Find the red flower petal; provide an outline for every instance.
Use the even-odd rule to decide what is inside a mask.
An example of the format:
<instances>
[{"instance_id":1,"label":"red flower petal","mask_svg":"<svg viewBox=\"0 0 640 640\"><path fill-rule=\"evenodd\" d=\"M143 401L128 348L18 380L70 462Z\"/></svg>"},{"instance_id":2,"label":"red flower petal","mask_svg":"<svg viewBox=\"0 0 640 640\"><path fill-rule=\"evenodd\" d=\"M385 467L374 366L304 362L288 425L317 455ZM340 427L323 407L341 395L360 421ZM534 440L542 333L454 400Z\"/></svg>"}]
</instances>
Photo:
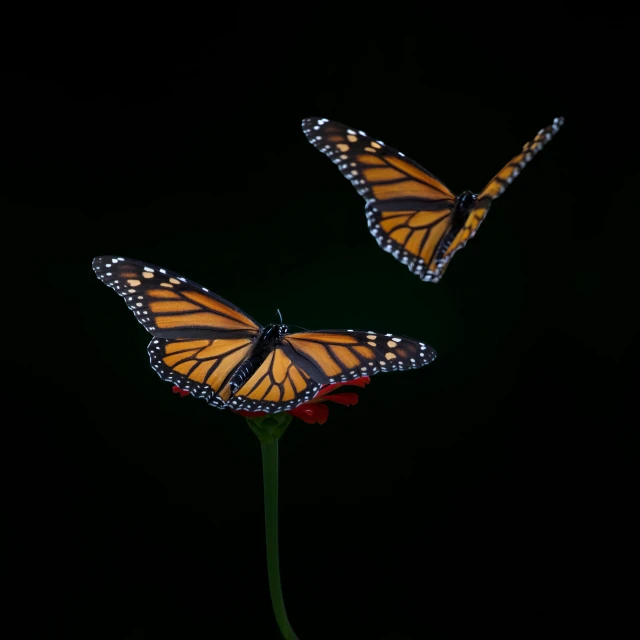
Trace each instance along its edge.
<instances>
[{"instance_id":1,"label":"red flower petal","mask_svg":"<svg viewBox=\"0 0 640 640\"><path fill-rule=\"evenodd\" d=\"M308 402L286 412L300 419L309 424L319 423L320 424L324 424L328 418L329 411L327 406L323 404L316 404L310 405Z\"/></svg>"},{"instance_id":2,"label":"red flower petal","mask_svg":"<svg viewBox=\"0 0 640 640\"><path fill-rule=\"evenodd\" d=\"M366 376L343 382L339 382L330 384L323 387L316 393L315 398L321 397L326 395L335 389L343 386L347 386L351 385L356 386L363 388L370 382L370 378Z\"/></svg>"},{"instance_id":3,"label":"red flower petal","mask_svg":"<svg viewBox=\"0 0 640 640\"><path fill-rule=\"evenodd\" d=\"M337 393L327 396L321 397L317 397L310 400L302 406L313 403L334 402L347 406L351 406L357 404L359 399L357 394L353 393Z\"/></svg>"},{"instance_id":4,"label":"red flower petal","mask_svg":"<svg viewBox=\"0 0 640 640\"><path fill-rule=\"evenodd\" d=\"M173 393L178 393L183 397L189 394L190 392L187 390L182 390L176 385L175 384L172 388Z\"/></svg>"}]
</instances>

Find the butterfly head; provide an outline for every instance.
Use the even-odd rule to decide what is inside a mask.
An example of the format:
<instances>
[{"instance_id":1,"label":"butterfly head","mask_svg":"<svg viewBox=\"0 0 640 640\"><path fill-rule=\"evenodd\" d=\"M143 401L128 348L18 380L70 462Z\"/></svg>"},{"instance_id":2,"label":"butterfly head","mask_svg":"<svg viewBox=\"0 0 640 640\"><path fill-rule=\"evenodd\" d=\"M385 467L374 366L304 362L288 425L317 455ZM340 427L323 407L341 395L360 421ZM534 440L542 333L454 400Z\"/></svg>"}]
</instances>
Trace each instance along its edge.
<instances>
[{"instance_id":1,"label":"butterfly head","mask_svg":"<svg viewBox=\"0 0 640 640\"><path fill-rule=\"evenodd\" d=\"M452 226L455 230L455 234L466 221L476 202L477 194L467 190L457 196L454 208Z\"/></svg>"},{"instance_id":2,"label":"butterfly head","mask_svg":"<svg viewBox=\"0 0 640 640\"><path fill-rule=\"evenodd\" d=\"M470 191L471 190L466 190L457 196L457 206L461 209L466 209L468 210L475 204L477 195Z\"/></svg>"},{"instance_id":3,"label":"butterfly head","mask_svg":"<svg viewBox=\"0 0 640 640\"><path fill-rule=\"evenodd\" d=\"M274 323L265 326L262 335L262 340L267 341L274 344L278 344L286 334L290 333L289 326L281 323Z\"/></svg>"}]
</instances>

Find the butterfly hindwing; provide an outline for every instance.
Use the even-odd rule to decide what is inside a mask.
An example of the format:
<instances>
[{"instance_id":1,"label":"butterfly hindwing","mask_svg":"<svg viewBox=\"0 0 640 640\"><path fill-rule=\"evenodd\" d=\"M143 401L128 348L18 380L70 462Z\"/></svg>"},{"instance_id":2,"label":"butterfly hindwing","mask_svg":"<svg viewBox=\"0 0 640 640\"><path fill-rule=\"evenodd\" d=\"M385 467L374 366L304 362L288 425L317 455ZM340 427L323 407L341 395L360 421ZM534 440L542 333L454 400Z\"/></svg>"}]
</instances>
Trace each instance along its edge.
<instances>
[{"instance_id":1,"label":"butterfly hindwing","mask_svg":"<svg viewBox=\"0 0 640 640\"><path fill-rule=\"evenodd\" d=\"M437 273L434 261L443 238L451 228L451 219L454 206L454 202L443 202L437 211L420 209L397 211L384 211L379 209L377 205L367 205L369 229L382 248L408 267L410 271L425 280L435 280Z\"/></svg>"},{"instance_id":2,"label":"butterfly hindwing","mask_svg":"<svg viewBox=\"0 0 640 640\"><path fill-rule=\"evenodd\" d=\"M155 338L149 343L148 350L152 366L162 379L175 385L196 397L202 398L214 406L222 408L227 404L232 394L228 381L231 374L249 355L254 342L250 337L232 339L224 338L217 339L175 340Z\"/></svg>"}]
</instances>

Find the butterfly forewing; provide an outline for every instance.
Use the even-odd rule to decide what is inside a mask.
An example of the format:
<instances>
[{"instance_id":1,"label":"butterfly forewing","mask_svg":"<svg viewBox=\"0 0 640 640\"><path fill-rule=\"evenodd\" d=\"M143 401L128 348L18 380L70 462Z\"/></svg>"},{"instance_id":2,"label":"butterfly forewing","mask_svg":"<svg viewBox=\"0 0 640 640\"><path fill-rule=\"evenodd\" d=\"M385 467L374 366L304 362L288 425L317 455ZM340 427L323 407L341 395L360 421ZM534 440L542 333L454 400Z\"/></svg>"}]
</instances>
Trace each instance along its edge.
<instances>
[{"instance_id":1,"label":"butterfly forewing","mask_svg":"<svg viewBox=\"0 0 640 640\"><path fill-rule=\"evenodd\" d=\"M475 205L464 224L441 258L441 266L443 271L451 257L466 244L468 240L474 237L480 225L487 214L493 200L497 199L518 175L531 159L552 139L564 122L564 118L555 118L552 124L540 130L533 140L526 143L521 152L510 160L489 182L477 197Z\"/></svg>"},{"instance_id":2,"label":"butterfly forewing","mask_svg":"<svg viewBox=\"0 0 640 640\"><path fill-rule=\"evenodd\" d=\"M440 181L432 174L402 153L380 141L372 138L362 131L357 131L337 122L325 119L309 118L302 121L302 128L309 141L335 163L346 178L350 180L356 189L367 201L388 202L395 204L398 200L412 200L437 201L443 199L455 199L455 195Z\"/></svg>"},{"instance_id":3,"label":"butterfly forewing","mask_svg":"<svg viewBox=\"0 0 640 640\"><path fill-rule=\"evenodd\" d=\"M521 152L510 160L491 180L479 194L477 200L477 206L482 206L481 201L488 198L493 200L503 193L506 188L519 174L526 165L552 138L558 131L564 122L564 118L555 118L552 124L540 130L537 134L534 139L524 145Z\"/></svg>"},{"instance_id":4,"label":"butterfly forewing","mask_svg":"<svg viewBox=\"0 0 640 640\"><path fill-rule=\"evenodd\" d=\"M418 368L430 363L436 356L435 350L426 344L410 338L373 332L349 331L313 331L289 335L284 340L294 362L298 362L308 370L313 372L320 382L329 383L344 381L359 377L368 376L381 372Z\"/></svg>"},{"instance_id":5,"label":"butterfly forewing","mask_svg":"<svg viewBox=\"0 0 640 640\"><path fill-rule=\"evenodd\" d=\"M167 270L145 263L125 258L100 256L93 260L93 268L99 279L123 297L139 322L156 337L171 338L234 338L246 336L257 336L261 328L252 318L227 301L194 282Z\"/></svg>"}]
</instances>

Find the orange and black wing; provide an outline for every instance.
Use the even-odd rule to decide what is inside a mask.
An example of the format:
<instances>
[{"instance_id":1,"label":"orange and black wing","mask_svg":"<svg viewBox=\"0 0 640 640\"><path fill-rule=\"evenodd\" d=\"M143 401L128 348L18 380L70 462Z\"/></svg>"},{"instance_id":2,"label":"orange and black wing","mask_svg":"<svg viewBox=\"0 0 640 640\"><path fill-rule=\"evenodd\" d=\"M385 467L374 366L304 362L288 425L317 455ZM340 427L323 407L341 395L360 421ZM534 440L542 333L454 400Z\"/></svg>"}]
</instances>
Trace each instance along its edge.
<instances>
[{"instance_id":1,"label":"orange and black wing","mask_svg":"<svg viewBox=\"0 0 640 640\"><path fill-rule=\"evenodd\" d=\"M177 274L153 265L125 258L100 256L94 259L92 265L98 278L122 297L137 319L154 337L173 338L219 338L257 335L262 327L237 307L203 287Z\"/></svg>"},{"instance_id":2,"label":"orange and black wing","mask_svg":"<svg viewBox=\"0 0 640 640\"><path fill-rule=\"evenodd\" d=\"M98 278L122 297L137 319L154 337L148 348L152 366L163 380L169 381L216 406L224 406L232 394L226 383L230 376L249 354L262 329L260 325L238 308L200 285L165 269L141 262L120 257L102 256L93 259L93 267Z\"/></svg>"},{"instance_id":3,"label":"orange and black wing","mask_svg":"<svg viewBox=\"0 0 640 640\"><path fill-rule=\"evenodd\" d=\"M227 405L232 395L229 379L238 366L249 356L255 340L249 336L235 338L172 340L157 338L153 339L148 346L151 365L162 379L171 383L216 407L223 408Z\"/></svg>"},{"instance_id":4,"label":"orange and black wing","mask_svg":"<svg viewBox=\"0 0 640 640\"><path fill-rule=\"evenodd\" d=\"M553 123L547 127L540 130L533 140L528 142L523 146L522 151L508 162L492 179L478 195L474 206L464 224L438 261L439 276L441 277L453 255L464 246L476 233L480 225L486 216L492 202L500 196L506 188L536 154L552 139L564 122L564 118L560 117L554 119Z\"/></svg>"},{"instance_id":5,"label":"orange and black wing","mask_svg":"<svg viewBox=\"0 0 640 640\"><path fill-rule=\"evenodd\" d=\"M302 123L303 131L312 144L331 159L366 201L365 209L369 228L379 245L423 279L431 279L427 272L443 238L451 228L453 211L456 203L456 196L435 176L400 152L371 137L364 133L327 119L307 118Z\"/></svg>"},{"instance_id":6,"label":"orange and black wing","mask_svg":"<svg viewBox=\"0 0 640 640\"><path fill-rule=\"evenodd\" d=\"M436 356L435 350L428 345L410 338L372 332L342 330L338 331L312 331L286 335L253 375L236 393L230 404L231 408L252 411L276 412L289 410L313 398L322 386L383 372L419 368L433 361Z\"/></svg>"}]
</instances>

